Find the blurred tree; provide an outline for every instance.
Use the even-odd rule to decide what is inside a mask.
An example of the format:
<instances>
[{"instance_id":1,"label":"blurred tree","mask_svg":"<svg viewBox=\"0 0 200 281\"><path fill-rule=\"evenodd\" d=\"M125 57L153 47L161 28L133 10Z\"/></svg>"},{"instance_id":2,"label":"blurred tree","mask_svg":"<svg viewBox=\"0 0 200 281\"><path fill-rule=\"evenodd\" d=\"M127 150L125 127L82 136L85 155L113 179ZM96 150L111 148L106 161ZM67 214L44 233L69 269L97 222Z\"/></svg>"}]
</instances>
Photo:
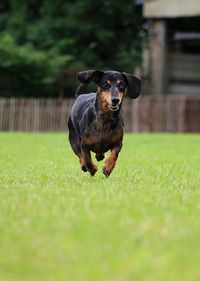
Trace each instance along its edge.
<instances>
[{"instance_id":1,"label":"blurred tree","mask_svg":"<svg viewBox=\"0 0 200 281\"><path fill-rule=\"evenodd\" d=\"M1 88L0 95L37 96L65 96L69 93L73 94L75 72L87 68L93 68L113 69L133 72L136 65L139 63L141 54L141 45L143 37L142 25L143 23L140 7L134 5L133 1L113 0L106 0L102 1L98 0L59 0L55 1L45 0L0 0L0 87Z\"/></svg>"},{"instance_id":2,"label":"blurred tree","mask_svg":"<svg viewBox=\"0 0 200 281\"><path fill-rule=\"evenodd\" d=\"M57 73L71 58L70 56L58 54L55 50L51 50L46 52L34 49L32 45L27 44L22 46L17 45L15 41L11 35L7 34L1 36L0 45L0 73L1 77L0 81L1 89L7 91L2 93L4 95L13 95L26 96L29 92L29 95L48 95L48 92L44 91L50 88L47 86L53 84ZM40 89L41 86L43 86L41 90Z\"/></svg>"}]
</instances>

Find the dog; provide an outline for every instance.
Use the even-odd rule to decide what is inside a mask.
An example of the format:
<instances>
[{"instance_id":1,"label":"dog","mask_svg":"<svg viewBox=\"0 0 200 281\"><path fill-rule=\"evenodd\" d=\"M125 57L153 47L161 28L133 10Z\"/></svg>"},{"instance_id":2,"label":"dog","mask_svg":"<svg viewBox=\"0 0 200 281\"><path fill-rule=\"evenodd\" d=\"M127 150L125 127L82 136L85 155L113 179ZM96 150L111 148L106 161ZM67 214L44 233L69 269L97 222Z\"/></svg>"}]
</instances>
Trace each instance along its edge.
<instances>
[{"instance_id":1,"label":"dog","mask_svg":"<svg viewBox=\"0 0 200 281\"><path fill-rule=\"evenodd\" d=\"M97 167L93 162L91 156L91 151L96 154L96 160L100 161L105 158L104 153L110 150L111 151L110 155L105 162L103 169L103 174L107 177L110 175L116 164L119 152L121 151L124 132L123 129L124 125L121 110L122 101L126 93L130 98L135 99L140 95L141 89L141 80L135 76L129 73L112 71L89 70L80 72L77 74L77 78L81 83L77 89L76 95L79 95L75 101L68 121L69 135L69 141L74 153L78 156L82 170L85 172L89 172L91 176L94 176L97 171ZM90 82L94 82L98 85L96 93L91 93L83 94L83 91Z\"/></svg>"}]
</instances>

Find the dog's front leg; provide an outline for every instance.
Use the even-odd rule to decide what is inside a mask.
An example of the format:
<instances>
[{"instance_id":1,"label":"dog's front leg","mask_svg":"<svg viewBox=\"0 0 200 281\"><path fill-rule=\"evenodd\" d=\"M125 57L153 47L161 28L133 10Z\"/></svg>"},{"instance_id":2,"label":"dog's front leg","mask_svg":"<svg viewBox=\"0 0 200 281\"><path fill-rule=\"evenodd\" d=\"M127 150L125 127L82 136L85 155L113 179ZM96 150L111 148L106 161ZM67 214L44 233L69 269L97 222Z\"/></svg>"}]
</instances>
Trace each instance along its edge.
<instances>
[{"instance_id":1,"label":"dog's front leg","mask_svg":"<svg viewBox=\"0 0 200 281\"><path fill-rule=\"evenodd\" d=\"M92 162L90 150L88 146L84 143L82 143L81 146L81 150L84 163L87 169L87 171L89 171L92 177L93 176L94 176L97 171L97 166Z\"/></svg>"},{"instance_id":2,"label":"dog's front leg","mask_svg":"<svg viewBox=\"0 0 200 281\"><path fill-rule=\"evenodd\" d=\"M122 147L122 142L120 142L111 149L111 153L110 155L105 162L105 164L103 168L103 172L106 177L108 177L111 173L114 168L115 167L118 156L119 153Z\"/></svg>"}]
</instances>

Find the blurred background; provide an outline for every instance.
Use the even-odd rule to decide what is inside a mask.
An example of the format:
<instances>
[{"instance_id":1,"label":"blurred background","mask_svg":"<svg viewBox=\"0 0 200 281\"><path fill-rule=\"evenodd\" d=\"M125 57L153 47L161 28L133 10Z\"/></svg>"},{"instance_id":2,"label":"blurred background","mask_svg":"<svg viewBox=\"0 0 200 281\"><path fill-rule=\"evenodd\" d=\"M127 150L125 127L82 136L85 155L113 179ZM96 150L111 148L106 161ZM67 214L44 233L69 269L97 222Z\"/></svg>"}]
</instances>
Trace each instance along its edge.
<instances>
[{"instance_id":1,"label":"blurred background","mask_svg":"<svg viewBox=\"0 0 200 281\"><path fill-rule=\"evenodd\" d=\"M59 0L55 1L41 0L0 0L0 131L67 131L67 120L77 85L76 72L87 69L110 69L129 72L141 77L143 82L142 97L134 101L128 99L124 101L124 107L125 130L129 132L158 131L181 132L200 132L200 5L199 0L184 1L178 0L130 0L125 2L121 0L94 1L90 0Z\"/></svg>"}]
</instances>

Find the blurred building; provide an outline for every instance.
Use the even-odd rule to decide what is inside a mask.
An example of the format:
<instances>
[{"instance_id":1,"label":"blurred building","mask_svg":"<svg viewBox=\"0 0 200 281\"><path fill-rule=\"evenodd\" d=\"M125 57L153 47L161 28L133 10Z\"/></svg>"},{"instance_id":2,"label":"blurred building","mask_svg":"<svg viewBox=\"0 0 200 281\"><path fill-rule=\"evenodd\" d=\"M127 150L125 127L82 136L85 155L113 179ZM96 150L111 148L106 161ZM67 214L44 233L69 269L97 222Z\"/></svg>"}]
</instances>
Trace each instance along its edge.
<instances>
[{"instance_id":1,"label":"blurred building","mask_svg":"<svg viewBox=\"0 0 200 281\"><path fill-rule=\"evenodd\" d=\"M178 0L145 0L143 3L143 16L148 19L149 25L149 43L144 48L144 61L143 70L145 78L146 92L152 94L158 95L163 94L181 94L200 97L200 0L192 0L188 1Z\"/></svg>"}]
</instances>

